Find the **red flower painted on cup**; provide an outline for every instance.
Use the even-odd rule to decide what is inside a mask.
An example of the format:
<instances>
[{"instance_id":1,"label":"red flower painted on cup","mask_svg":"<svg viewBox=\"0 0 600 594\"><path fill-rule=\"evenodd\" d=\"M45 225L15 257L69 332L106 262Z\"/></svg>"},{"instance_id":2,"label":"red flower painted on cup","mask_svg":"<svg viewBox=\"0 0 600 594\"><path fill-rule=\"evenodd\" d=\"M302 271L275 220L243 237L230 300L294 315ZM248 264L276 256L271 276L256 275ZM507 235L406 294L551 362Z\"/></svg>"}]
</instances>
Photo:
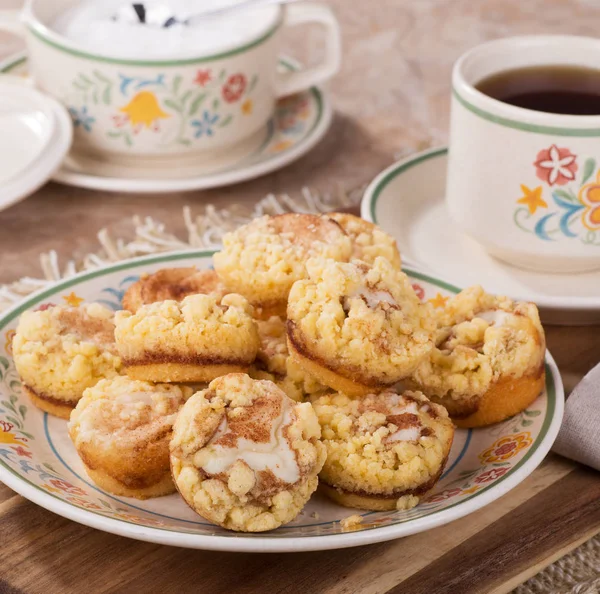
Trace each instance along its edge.
<instances>
[{"instance_id":1,"label":"red flower painted on cup","mask_svg":"<svg viewBox=\"0 0 600 594\"><path fill-rule=\"evenodd\" d=\"M483 473L474 479L476 483L484 483L488 482L493 481L504 475L509 469L509 466L499 468L493 468Z\"/></svg>"},{"instance_id":2,"label":"red flower painted on cup","mask_svg":"<svg viewBox=\"0 0 600 594\"><path fill-rule=\"evenodd\" d=\"M462 489L460 488L455 488L451 489L447 489L439 493L434 495L427 500L427 503L430 503L443 501L453 497L461 493Z\"/></svg>"},{"instance_id":3,"label":"red flower painted on cup","mask_svg":"<svg viewBox=\"0 0 600 594\"><path fill-rule=\"evenodd\" d=\"M207 84L212 80L212 75L210 69L201 69L197 71L196 76L194 80L194 83L203 87Z\"/></svg>"},{"instance_id":4,"label":"red flower painted on cup","mask_svg":"<svg viewBox=\"0 0 600 594\"><path fill-rule=\"evenodd\" d=\"M576 161L576 155L572 153L566 148L560 148L553 144L547 149L541 150L537 155L535 163L537 177L545 182L549 185L563 185L575 179L575 174L578 168Z\"/></svg>"},{"instance_id":5,"label":"red flower painted on cup","mask_svg":"<svg viewBox=\"0 0 600 594\"><path fill-rule=\"evenodd\" d=\"M49 483L56 488L61 490L68 494L73 495L85 496L88 494L78 487L68 482L61 479L50 479Z\"/></svg>"},{"instance_id":6,"label":"red flower painted on cup","mask_svg":"<svg viewBox=\"0 0 600 594\"><path fill-rule=\"evenodd\" d=\"M239 73L230 76L227 80L222 89L222 95L224 100L229 103L233 103L239 100L245 91L247 84L247 80L244 74Z\"/></svg>"}]
</instances>

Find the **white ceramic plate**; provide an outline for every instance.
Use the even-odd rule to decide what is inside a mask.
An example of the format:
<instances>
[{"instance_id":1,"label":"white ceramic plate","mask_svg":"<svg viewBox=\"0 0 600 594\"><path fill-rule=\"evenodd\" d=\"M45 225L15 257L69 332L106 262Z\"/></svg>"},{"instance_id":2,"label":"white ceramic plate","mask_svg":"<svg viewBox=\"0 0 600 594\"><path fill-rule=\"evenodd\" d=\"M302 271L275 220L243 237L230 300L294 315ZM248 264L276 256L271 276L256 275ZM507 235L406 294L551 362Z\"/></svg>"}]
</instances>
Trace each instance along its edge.
<instances>
[{"instance_id":1,"label":"white ceramic plate","mask_svg":"<svg viewBox=\"0 0 600 594\"><path fill-rule=\"evenodd\" d=\"M116 310L120 308L123 291L144 272L170 266L210 266L212 251L195 251L142 258L81 274L34 295L0 317L0 480L28 499L62 516L105 531L142 540L186 547L231 551L275 552L321 550L349 547L393 539L436 527L471 513L500 497L518 484L534 470L549 450L557 434L563 414L563 388L556 365L548 353L546 362L547 376L546 391L523 413L501 424L483 429L457 431L445 472L432 494L411 511L362 512L363 524L355 531L343 532L339 520L358 512L334 504L318 493L314 495L300 516L290 524L268 533L244 534L230 532L212 525L194 513L177 494L145 501L113 496L96 487L87 476L67 434L65 421L48 415L36 409L22 393L19 379L10 356L11 342L20 312L53 303L98 301ZM458 290L429 276L407 271L414 281L415 289L421 298L440 300Z\"/></svg>"},{"instance_id":2,"label":"white ceramic plate","mask_svg":"<svg viewBox=\"0 0 600 594\"><path fill-rule=\"evenodd\" d=\"M274 117L267 126L255 149L235 163L222 167L213 162L208 172L199 165L197 169L187 169L174 179L160 179L144 177L140 172L124 165L97 162L92 159L85 160L70 154L52 179L62 183L75 186L108 191L156 193L198 190L220 187L255 178L279 169L298 159L312 149L325 135L331 124L333 112L329 99L321 89L314 87L310 90L278 100ZM0 64L0 72L27 75L27 57L22 53L11 57ZM281 58L281 68L296 69L297 63L292 60Z\"/></svg>"},{"instance_id":3,"label":"white ceramic plate","mask_svg":"<svg viewBox=\"0 0 600 594\"><path fill-rule=\"evenodd\" d=\"M538 273L517 268L489 256L478 243L460 232L450 219L444 202L447 162L447 149L439 148L416 154L391 166L376 177L366 190L361 207L361 213L364 218L376 223L396 238L405 264L429 271L463 287L479 283L491 292L538 303L544 323L576 325L600 323L600 272L573 274Z\"/></svg>"}]
</instances>

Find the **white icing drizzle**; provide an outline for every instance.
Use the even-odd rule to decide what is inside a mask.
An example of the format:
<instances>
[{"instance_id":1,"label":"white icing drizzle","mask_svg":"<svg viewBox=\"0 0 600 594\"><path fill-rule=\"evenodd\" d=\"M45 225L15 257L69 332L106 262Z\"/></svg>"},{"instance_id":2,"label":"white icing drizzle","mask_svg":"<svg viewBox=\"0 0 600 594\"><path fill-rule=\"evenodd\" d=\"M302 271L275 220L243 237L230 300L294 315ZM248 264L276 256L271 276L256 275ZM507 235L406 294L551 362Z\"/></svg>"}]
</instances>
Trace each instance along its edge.
<instances>
[{"instance_id":1,"label":"white icing drizzle","mask_svg":"<svg viewBox=\"0 0 600 594\"><path fill-rule=\"evenodd\" d=\"M420 427L411 427L400 429L387 437L387 442L410 441L417 441L420 436Z\"/></svg>"},{"instance_id":2,"label":"white icing drizzle","mask_svg":"<svg viewBox=\"0 0 600 594\"><path fill-rule=\"evenodd\" d=\"M98 440L105 443L114 441L120 429L119 421L126 421L133 415L138 415L143 407L152 407L155 403L152 392L144 392L140 391L118 394L111 403L121 405L117 411L112 413L115 424L114 430L110 431L110 421L105 421L106 418L104 412L108 403L107 400L96 400L89 403L80 413L78 417L78 433L80 441L87 441ZM162 414L161 418L165 424L173 424L177 415L177 411L170 414ZM176 393L164 393L160 396L167 398L179 398Z\"/></svg>"},{"instance_id":3,"label":"white icing drizzle","mask_svg":"<svg viewBox=\"0 0 600 594\"><path fill-rule=\"evenodd\" d=\"M398 415L407 413L416 414L419 412L418 408L417 403L413 401L407 402L403 400L390 408L390 413L394 415Z\"/></svg>"},{"instance_id":4,"label":"white icing drizzle","mask_svg":"<svg viewBox=\"0 0 600 594\"><path fill-rule=\"evenodd\" d=\"M514 314L497 309L498 310L489 310L476 314L475 318L480 318L486 321L491 324L498 326L502 326L506 321L514 316Z\"/></svg>"},{"instance_id":5,"label":"white icing drizzle","mask_svg":"<svg viewBox=\"0 0 600 594\"><path fill-rule=\"evenodd\" d=\"M283 429L292 423L292 412L289 405L284 401L282 405L282 413L272 423L269 443L259 443L238 436L237 447L231 448L212 444L229 431L226 416L222 421L214 435L204 449L209 453L208 460L200 467L207 473L213 475L224 472L238 460L242 460L255 472L269 470L279 479L291 485L300 479L300 473L295 455L283 433Z\"/></svg>"},{"instance_id":6,"label":"white icing drizzle","mask_svg":"<svg viewBox=\"0 0 600 594\"><path fill-rule=\"evenodd\" d=\"M387 303L393 305L397 305L396 301L389 292L381 290L375 290L364 287L355 290L349 297L357 297L364 298L367 304L371 308L375 308L380 303Z\"/></svg>"},{"instance_id":7,"label":"white icing drizzle","mask_svg":"<svg viewBox=\"0 0 600 594\"><path fill-rule=\"evenodd\" d=\"M152 407L153 402L152 393L150 392L129 392L121 394L114 398L113 402L120 404L128 405L141 403ZM164 394L164 396L169 396L169 394Z\"/></svg>"}]
</instances>

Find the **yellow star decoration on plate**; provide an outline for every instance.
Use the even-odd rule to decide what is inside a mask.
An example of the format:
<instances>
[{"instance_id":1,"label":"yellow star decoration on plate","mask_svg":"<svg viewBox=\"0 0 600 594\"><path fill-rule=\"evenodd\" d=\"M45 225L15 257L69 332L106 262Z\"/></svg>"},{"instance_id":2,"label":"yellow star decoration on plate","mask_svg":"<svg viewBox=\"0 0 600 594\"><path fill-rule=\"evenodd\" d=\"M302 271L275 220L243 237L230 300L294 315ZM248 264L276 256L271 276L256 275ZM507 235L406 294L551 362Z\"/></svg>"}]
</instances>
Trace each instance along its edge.
<instances>
[{"instance_id":1,"label":"yellow star decoration on plate","mask_svg":"<svg viewBox=\"0 0 600 594\"><path fill-rule=\"evenodd\" d=\"M439 307L441 308L445 306L447 301L448 301L449 297L445 296L438 292L436 296L435 297L428 300L434 307Z\"/></svg>"},{"instance_id":2,"label":"yellow star decoration on plate","mask_svg":"<svg viewBox=\"0 0 600 594\"><path fill-rule=\"evenodd\" d=\"M75 307L79 306L84 300L84 299L78 296L73 292L72 291L69 295L65 296L63 296L63 298L68 305Z\"/></svg>"},{"instance_id":3,"label":"yellow star decoration on plate","mask_svg":"<svg viewBox=\"0 0 600 594\"><path fill-rule=\"evenodd\" d=\"M253 108L253 103L251 99L247 99L241 106L241 110L244 115L248 115L252 114Z\"/></svg>"},{"instance_id":4,"label":"yellow star decoration on plate","mask_svg":"<svg viewBox=\"0 0 600 594\"><path fill-rule=\"evenodd\" d=\"M541 196L542 190L542 186L538 186L532 190L525 185L521 184L520 186L524 196L517 200L517 203L526 205L532 215L536 212L537 208L546 208L549 206Z\"/></svg>"},{"instance_id":5,"label":"yellow star decoration on plate","mask_svg":"<svg viewBox=\"0 0 600 594\"><path fill-rule=\"evenodd\" d=\"M291 141L287 140L277 142L271 149L271 152L282 152L286 150L292 146L293 144Z\"/></svg>"}]
</instances>

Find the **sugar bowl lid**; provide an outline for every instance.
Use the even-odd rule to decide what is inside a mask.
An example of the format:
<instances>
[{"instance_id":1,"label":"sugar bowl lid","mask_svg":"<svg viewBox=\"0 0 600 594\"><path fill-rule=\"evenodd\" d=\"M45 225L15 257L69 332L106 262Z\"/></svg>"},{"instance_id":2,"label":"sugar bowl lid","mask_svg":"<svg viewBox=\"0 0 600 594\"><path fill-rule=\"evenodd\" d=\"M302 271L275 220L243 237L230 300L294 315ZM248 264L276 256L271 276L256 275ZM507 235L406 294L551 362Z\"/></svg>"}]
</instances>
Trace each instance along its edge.
<instances>
[{"instance_id":1,"label":"sugar bowl lid","mask_svg":"<svg viewBox=\"0 0 600 594\"><path fill-rule=\"evenodd\" d=\"M72 143L73 129L72 122L66 109L54 99L34 89L28 79L10 75L3 75L0 79L0 211L25 198L49 180L62 163Z\"/></svg>"}]
</instances>

